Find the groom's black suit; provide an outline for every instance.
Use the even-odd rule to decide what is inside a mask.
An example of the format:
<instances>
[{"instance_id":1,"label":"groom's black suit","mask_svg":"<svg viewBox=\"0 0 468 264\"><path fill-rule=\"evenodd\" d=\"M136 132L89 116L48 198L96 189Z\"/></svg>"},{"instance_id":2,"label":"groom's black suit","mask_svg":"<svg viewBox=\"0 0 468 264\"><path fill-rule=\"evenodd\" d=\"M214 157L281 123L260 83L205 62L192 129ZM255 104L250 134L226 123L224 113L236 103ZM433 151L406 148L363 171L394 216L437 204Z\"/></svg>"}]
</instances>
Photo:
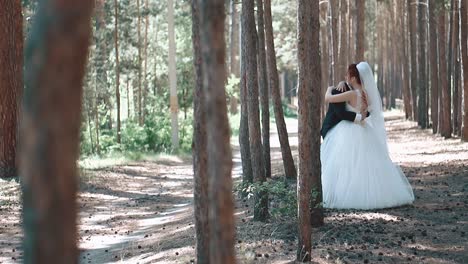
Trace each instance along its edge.
<instances>
[{"instance_id":1,"label":"groom's black suit","mask_svg":"<svg viewBox=\"0 0 468 264\"><path fill-rule=\"evenodd\" d=\"M339 103L330 103L324 120L322 126L320 133L324 139L329 130L330 130L340 122L343 120L354 122L356 116L356 112L347 111L345 102ZM335 89L332 90L332 95L343 93ZM345 92L350 90L349 86L345 82Z\"/></svg>"}]
</instances>

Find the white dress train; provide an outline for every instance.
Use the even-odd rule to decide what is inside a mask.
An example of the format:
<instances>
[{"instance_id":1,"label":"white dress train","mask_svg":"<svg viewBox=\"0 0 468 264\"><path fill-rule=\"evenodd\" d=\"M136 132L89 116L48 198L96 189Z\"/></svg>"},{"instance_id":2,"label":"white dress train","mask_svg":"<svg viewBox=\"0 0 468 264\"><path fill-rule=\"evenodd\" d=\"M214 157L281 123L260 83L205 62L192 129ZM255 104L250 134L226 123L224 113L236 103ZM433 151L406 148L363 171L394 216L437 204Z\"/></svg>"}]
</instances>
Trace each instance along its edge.
<instances>
[{"instance_id":1,"label":"white dress train","mask_svg":"<svg viewBox=\"0 0 468 264\"><path fill-rule=\"evenodd\" d=\"M351 209L375 209L393 207L409 204L415 200L412 188L400 167L393 163L388 153L386 144L372 130L372 126L366 123L362 125L346 121L342 121L328 132L321 146L323 201L324 208ZM354 108L346 103L347 111L359 112ZM361 98L360 93L356 90L359 99Z\"/></svg>"}]
</instances>

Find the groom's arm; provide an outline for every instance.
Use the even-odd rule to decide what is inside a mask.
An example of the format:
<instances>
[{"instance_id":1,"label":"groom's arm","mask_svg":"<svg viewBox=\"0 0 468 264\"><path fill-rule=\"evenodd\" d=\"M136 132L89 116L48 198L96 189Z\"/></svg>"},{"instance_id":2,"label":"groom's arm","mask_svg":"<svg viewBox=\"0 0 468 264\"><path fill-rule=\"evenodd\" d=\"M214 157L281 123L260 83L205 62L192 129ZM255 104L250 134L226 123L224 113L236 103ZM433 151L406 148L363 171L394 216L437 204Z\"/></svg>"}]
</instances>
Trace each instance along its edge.
<instances>
[{"instance_id":1,"label":"groom's arm","mask_svg":"<svg viewBox=\"0 0 468 264\"><path fill-rule=\"evenodd\" d=\"M362 118L361 114L356 114L355 112L347 111L346 109L345 102L342 102L338 103L330 103L330 107L331 109L336 115L340 120L346 120L352 122L359 122L363 119ZM342 93L341 92L335 89L332 90L332 95L338 94Z\"/></svg>"}]
</instances>

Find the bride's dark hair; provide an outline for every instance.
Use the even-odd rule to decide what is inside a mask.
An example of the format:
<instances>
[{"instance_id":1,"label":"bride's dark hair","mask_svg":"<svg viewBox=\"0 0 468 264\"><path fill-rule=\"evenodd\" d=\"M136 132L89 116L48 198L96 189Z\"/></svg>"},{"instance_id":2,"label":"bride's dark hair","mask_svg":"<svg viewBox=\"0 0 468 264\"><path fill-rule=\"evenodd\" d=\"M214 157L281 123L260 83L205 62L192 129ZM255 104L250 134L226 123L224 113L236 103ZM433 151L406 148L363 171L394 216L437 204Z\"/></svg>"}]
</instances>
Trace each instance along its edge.
<instances>
[{"instance_id":1,"label":"bride's dark hair","mask_svg":"<svg viewBox=\"0 0 468 264\"><path fill-rule=\"evenodd\" d=\"M350 78L353 77L355 77L358 83L359 84L361 85L362 84L361 81L358 69L357 68L357 64L350 64L348 67L348 73Z\"/></svg>"}]
</instances>

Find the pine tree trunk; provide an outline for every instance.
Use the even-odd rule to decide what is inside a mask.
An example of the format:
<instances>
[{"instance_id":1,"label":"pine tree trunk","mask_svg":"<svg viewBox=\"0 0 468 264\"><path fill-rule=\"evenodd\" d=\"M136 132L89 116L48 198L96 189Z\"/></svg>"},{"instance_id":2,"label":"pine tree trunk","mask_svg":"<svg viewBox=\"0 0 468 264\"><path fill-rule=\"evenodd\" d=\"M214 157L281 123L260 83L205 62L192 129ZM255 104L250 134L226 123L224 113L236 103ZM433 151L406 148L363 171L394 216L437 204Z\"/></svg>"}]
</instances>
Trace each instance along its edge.
<instances>
[{"instance_id":1,"label":"pine tree trunk","mask_svg":"<svg viewBox=\"0 0 468 264\"><path fill-rule=\"evenodd\" d=\"M356 55L355 60L358 62L363 61L365 60L364 56L365 46L365 0L356 0L357 18L356 39Z\"/></svg>"},{"instance_id":2,"label":"pine tree trunk","mask_svg":"<svg viewBox=\"0 0 468 264\"><path fill-rule=\"evenodd\" d=\"M199 6L196 0L192 0L191 6L192 8L192 39L194 54L195 82L195 88L193 94L194 114L193 151L194 181L194 208L195 220L196 242L196 249L197 263L204 264L208 264L210 256L209 241L208 202L208 179L207 140L205 102L203 90L203 79L202 58L200 42L200 15Z\"/></svg>"},{"instance_id":3,"label":"pine tree trunk","mask_svg":"<svg viewBox=\"0 0 468 264\"><path fill-rule=\"evenodd\" d=\"M116 93L117 115L117 143L121 144L121 115L120 110L121 112L120 105L120 71L119 66L120 68L119 61L119 44L118 39L119 41L118 34L119 34L118 29L119 24L118 23L119 20L118 5L119 4L117 0L114 0L115 26L114 35L115 47L116 69Z\"/></svg>"},{"instance_id":4,"label":"pine tree trunk","mask_svg":"<svg viewBox=\"0 0 468 264\"><path fill-rule=\"evenodd\" d=\"M246 44L246 34L242 33L241 38L241 70L240 91L241 109L241 113L239 133L239 141L241 156L243 174L242 175L242 180L244 187L248 185L253 183L253 179L252 164L250 148L249 130L248 121L248 98L247 83ZM245 31L244 25L242 22L241 27L241 32ZM244 20L244 11L241 14L241 20ZM243 193L244 196L247 193Z\"/></svg>"},{"instance_id":5,"label":"pine tree trunk","mask_svg":"<svg viewBox=\"0 0 468 264\"><path fill-rule=\"evenodd\" d=\"M148 73L147 69L148 59L148 40L149 18L149 4L148 0L145 0L145 5L146 11L145 9L146 14L145 19L145 26L144 47L144 59L143 80L143 89L142 94L143 92L142 113L142 118L141 116L142 122L140 123L144 124L146 119L147 109L146 111L146 106L148 103L148 89L149 91L148 82Z\"/></svg>"},{"instance_id":6,"label":"pine tree trunk","mask_svg":"<svg viewBox=\"0 0 468 264\"><path fill-rule=\"evenodd\" d=\"M403 41L402 45L400 48L400 60L402 64L402 71L403 79L402 77L403 93L405 113L406 119L412 119L411 96L410 85L409 66L409 62L408 55L406 51L407 45L408 45L407 36L405 28L407 28L405 25L405 4L399 1L400 7L400 12L399 16L400 18L400 30L401 35L400 36ZM435 56L438 54L434 54Z\"/></svg>"},{"instance_id":7,"label":"pine tree trunk","mask_svg":"<svg viewBox=\"0 0 468 264\"><path fill-rule=\"evenodd\" d=\"M467 45L468 39L468 33L466 29L468 28L468 0L461 0L460 12L461 26L461 34L461 54L463 70L463 123L461 137L464 142L468 141L468 43Z\"/></svg>"},{"instance_id":8,"label":"pine tree trunk","mask_svg":"<svg viewBox=\"0 0 468 264\"><path fill-rule=\"evenodd\" d=\"M171 123L172 145L173 151L177 151L179 147L179 138L178 115L178 109L177 88L176 65L176 47L175 38L174 15L174 0L168 0L168 24L169 36L168 40L169 44L169 52L168 56L169 66L169 73L170 95Z\"/></svg>"},{"instance_id":9,"label":"pine tree trunk","mask_svg":"<svg viewBox=\"0 0 468 264\"><path fill-rule=\"evenodd\" d=\"M269 103L269 90L267 76L266 60L265 41L264 19L263 4L263 0L256 0L257 4L258 42L258 81L260 93L261 105L262 138L263 147L262 152L263 159L264 165L264 174L266 178L271 178L271 168L270 145L270 126Z\"/></svg>"},{"instance_id":10,"label":"pine tree trunk","mask_svg":"<svg viewBox=\"0 0 468 264\"><path fill-rule=\"evenodd\" d=\"M416 16L417 12L417 8L416 3L412 0L407 0L407 2L409 13L409 23L410 45L411 49L410 53L411 61L411 81L410 83L412 99L412 103L413 117L416 122L418 119L417 94L417 83L418 78L417 73L417 66L416 57L417 53L416 49L417 41L416 43L417 31Z\"/></svg>"},{"instance_id":11,"label":"pine tree trunk","mask_svg":"<svg viewBox=\"0 0 468 264\"><path fill-rule=\"evenodd\" d=\"M322 94L325 94L327 88L329 83L328 73L329 63L329 57L328 36L327 32L328 24L328 2L321 2L320 5L321 26L320 30L321 46L321 58L322 70L321 68L322 76L322 80L321 84L322 90ZM323 103L321 113L321 119L323 119L326 113L327 109L325 104ZM348 34L344 37L348 38ZM349 53L345 53L347 57Z\"/></svg>"},{"instance_id":12,"label":"pine tree trunk","mask_svg":"<svg viewBox=\"0 0 468 264\"><path fill-rule=\"evenodd\" d=\"M0 178L7 177L12 177L17 175L16 161L18 125L18 121L20 112L20 100L23 89L23 19L21 1L2 1L3 3L0 9L0 24L2 28L2 35L0 38L0 114L2 121L0 128Z\"/></svg>"},{"instance_id":13,"label":"pine tree trunk","mask_svg":"<svg viewBox=\"0 0 468 264\"><path fill-rule=\"evenodd\" d=\"M230 147L230 131L227 114L226 95L224 86L226 73L226 57L224 35L224 25L225 17L224 0L199 0L201 24L201 38L204 84L203 91L205 91L206 107L207 137L208 159L208 172L209 176L208 189L209 198L210 252L210 263L219 263L232 264L236 262L234 246L235 238L234 205L232 194L232 180L231 176L232 164L232 151Z\"/></svg>"},{"instance_id":14,"label":"pine tree trunk","mask_svg":"<svg viewBox=\"0 0 468 264\"><path fill-rule=\"evenodd\" d=\"M263 164L261 135L260 124L259 101L259 91L258 87L259 81L257 71L257 34L255 26L255 17L254 12L255 4L254 0L244 0L242 3L242 22L243 28L242 33L245 39L246 71L247 72L246 76L248 96L248 121L250 144L250 151L252 163L252 169L254 182L259 183L265 181L265 168ZM257 220L264 221L268 216L267 205L267 199L262 199L266 197L262 192L255 192L255 198L254 219Z\"/></svg>"},{"instance_id":15,"label":"pine tree trunk","mask_svg":"<svg viewBox=\"0 0 468 264\"><path fill-rule=\"evenodd\" d=\"M439 32L439 74L441 81L440 85L441 95L441 112L442 114L440 118L440 132L443 137L447 138L451 138L451 113L450 108L451 104L450 99L450 93L448 83L448 79L446 58L446 45L445 40L447 37L445 29L446 22L445 15L446 11L444 9L439 12L439 22L438 26Z\"/></svg>"},{"instance_id":16,"label":"pine tree trunk","mask_svg":"<svg viewBox=\"0 0 468 264\"><path fill-rule=\"evenodd\" d=\"M435 13L436 5L436 0L429 0L429 36L430 62L431 78L430 82L431 92L431 115L432 129L434 134L436 134L438 130L438 116L439 112L438 103L438 78L437 48L437 32L436 11Z\"/></svg>"},{"instance_id":17,"label":"pine tree trunk","mask_svg":"<svg viewBox=\"0 0 468 264\"><path fill-rule=\"evenodd\" d=\"M338 55L339 45L339 1L341 0L330 0L331 23L332 28L331 26L332 41L331 43L332 47L331 62L332 68L331 66L332 72L332 84L336 85L339 79L338 69L339 67L339 59Z\"/></svg>"},{"instance_id":18,"label":"pine tree trunk","mask_svg":"<svg viewBox=\"0 0 468 264\"><path fill-rule=\"evenodd\" d=\"M29 39L25 57L25 96L21 127L20 168L23 181L24 253L24 263L78 263L79 252L76 244L78 240L76 223L77 219L76 195L78 179L76 163L79 155L79 139L81 122L82 86L91 32L90 26L93 1L89 0L75 1L53 1L41 1L37 17L37 22L32 30L33 38ZM60 27L53 23L40 24L48 18L60 16L61 20Z\"/></svg>"},{"instance_id":19,"label":"pine tree trunk","mask_svg":"<svg viewBox=\"0 0 468 264\"><path fill-rule=\"evenodd\" d=\"M319 131L320 127L320 120L317 114L320 110L322 93L320 87L313 85L321 82L319 43L319 32L320 28L319 19L319 5L318 1L299 0L297 9L298 33L298 96L299 100L298 105L299 112L298 119L299 151L299 176L297 185L298 203L298 244L296 260L302 262L308 262L311 258L311 225L323 224L323 213L320 207L322 194L321 189L320 140L319 135L313 131Z\"/></svg>"},{"instance_id":20,"label":"pine tree trunk","mask_svg":"<svg viewBox=\"0 0 468 264\"><path fill-rule=\"evenodd\" d=\"M138 64L138 94L137 98L138 108L138 122L141 127L143 124L142 103L142 71L142 57L141 50L142 46L141 35L141 17L140 4L140 0L137 0L137 32L138 58L137 57Z\"/></svg>"},{"instance_id":21,"label":"pine tree trunk","mask_svg":"<svg viewBox=\"0 0 468 264\"><path fill-rule=\"evenodd\" d=\"M426 11L427 4L427 0L421 0L418 8L419 16L418 14L419 28L419 35L418 33L420 39L419 44L419 58L418 62L419 68L418 99L418 124L422 129L426 129L428 126L428 119L426 95L427 91L426 68L427 61L426 60L426 46L427 24L427 9Z\"/></svg>"},{"instance_id":22,"label":"pine tree trunk","mask_svg":"<svg viewBox=\"0 0 468 264\"><path fill-rule=\"evenodd\" d=\"M339 81L344 80L347 69L347 64L348 66L347 59L348 55L347 54L349 47L347 41L347 33L348 35L347 28L348 30L347 21L347 9L348 11L347 5L347 1L343 0L341 0L340 7L340 40L338 61L339 63L337 79L336 81Z\"/></svg>"},{"instance_id":23,"label":"pine tree trunk","mask_svg":"<svg viewBox=\"0 0 468 264\"><path fill-rule=\"evenodd\" d=\"M265 13L264 17L265 21L267 64L267 69L269 81L268 84L271 90L271 94L277 129L279 140L280 141L283 164L285 172L287 178L296 178L297 174L292 155L286 125L284 119L279 84L279 79L278 75L275 50L273 32L271 10L271 0L264 0Z\"/></svg>"},{"instance_id":24,"label":"pine tree trunk","mask_svg":"<svg viewBox=\"0 0 468 264\"><path fill-rule=\"evenodd\" d=\"M239 14L236 5L236 0L230 0L231 19L230 40L231 47L230 48L230 73L237 77L239 77L240 73L239 58Z\"/></svg>"},{"instance_id":25,"label":"pine tree trunk","mask_svg":"<svg viewBox=\"0 0 468 264\"><path fill-rule=\"evenodd\" d=\"M453 99L452 97L453 103L453 130L454 134L459 135L459 107L458 100L460 95L459 94L458 82L459 76L459 66L460 68L459 59L459 16L459 0L455 0L453 4L452 11L453 21L452 28L453 26L452 35L452 45L451 49L453 54L452 59L453 62L451 66L453 67Z\"/></svg>"}]
</instances>

